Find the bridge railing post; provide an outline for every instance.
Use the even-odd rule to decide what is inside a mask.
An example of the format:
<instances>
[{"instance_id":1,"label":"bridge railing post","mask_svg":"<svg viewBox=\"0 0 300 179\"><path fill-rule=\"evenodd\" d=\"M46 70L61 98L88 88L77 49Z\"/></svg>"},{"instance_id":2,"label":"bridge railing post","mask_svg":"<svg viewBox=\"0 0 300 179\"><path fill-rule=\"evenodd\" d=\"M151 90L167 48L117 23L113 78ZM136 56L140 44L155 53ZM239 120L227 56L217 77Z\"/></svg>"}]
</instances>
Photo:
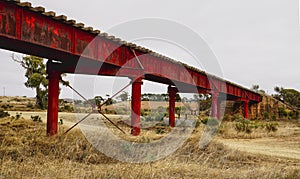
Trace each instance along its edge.
<instances>
[{"instance_id":1,"label":"bridge railing post","mask_svg":"<svg viewBox=\"0 0 300 179\"><path fill-rule=\"evenodd\" d=\"M138 136L140 133L140 127L141 129L140 123L141 105L141 87L143 83L142 80L142 78L138 78L137 80L136 78L132 84L132 90L131 111L131 134L134 136Z\"/></svg>"},{"instance_id":2,"label":"bridge railing post","mask_svg":"<svg viewBox=\"0 0 300 179\"><path fill-rule=\"evenodd\" d=\"M47 135L50 136L56 135L58 132L58 112L59 92L59 82L61 77L61 73L60 72L52 71L47 71L48 75L48 77L47 77L49 82L48 85L48 101L47 120Z\"/></svg>"},{"instance_id":3,"label":"bridge railing post","mask_svg":"<svg viewBox=\"0 0 300 179\"><path fill-rule=\"evenodd\" d=\"M169 100L169 126L174 127L175 127L175 107L176 99L176 95L178 91L177 88L169 86L168 88Z\"/></svg>"}]
</instances>

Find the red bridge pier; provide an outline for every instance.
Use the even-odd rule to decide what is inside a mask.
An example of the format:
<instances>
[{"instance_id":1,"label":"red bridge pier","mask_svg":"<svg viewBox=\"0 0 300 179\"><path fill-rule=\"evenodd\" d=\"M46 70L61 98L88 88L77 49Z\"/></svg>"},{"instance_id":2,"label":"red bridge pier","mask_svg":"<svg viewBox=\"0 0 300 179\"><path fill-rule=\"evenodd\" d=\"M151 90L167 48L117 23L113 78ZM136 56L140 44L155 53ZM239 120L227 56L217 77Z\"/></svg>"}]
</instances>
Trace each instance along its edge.
<instances>
[{"instance_id":1,"label":"red bridge pier","mask_svg":"<svg viewBox=\"0 0 300 179\"><path fill-rule=\"evenodd\" d=\"M174 127L175 127L175 109L176 95L178 91L176 87L169 86L168 88L169 100L169 126Z\"/></svg>"},{"instance_id":2,"label":"red bridge pier","mask_svg":"<svg viewBox=\"0 0 300 179\"><path fill-rule=\"evenodd\" d=\"M212 95L212 101L211 105L212 105L211 109L212 107L211 112L211 116L212 118L216 118L220 120L221 117L220 114L221 100L219 98L219 92L214 91L211 95Z\"/></svg>"},{"instance_id":3,"label":"red bridge pier","mask_svg":"<svg viewBox=\"0 0 300 179\"><path fill-rule=\"evenodd\" d=\"M49 84L48 85L48 102L47 121L47 135L50 136L56 135L58 131L58 113L59 93L59 82L61 77L61 73L56 71L52 71L47 69L48 77L47 76Z\"/></svg>"},{"instance_id":4,"label":"red bridge pier","mask_svg":"<svg viewBox=\"0 0 300 179\"><path fill-rule=\"evenodd\" d=\"M244 103L244 118L247 119L249 118L249 100L245 100L243 101Z\"/></svg>"},{"instance_id":5,"label":"red bridge pier","mask_svg":"<svg viewBox=\"0 0 300 179\"><path fill-rule=\"evenodd\" d=\"M137 80L136 78L132 84L132 92L131 109L131 134L134 136L138 136L140 133L140 127L141 129L140 122L141 102L141 87L143 83L142 80L142 78L138 78Z\"/></svg>"}]
</instances>

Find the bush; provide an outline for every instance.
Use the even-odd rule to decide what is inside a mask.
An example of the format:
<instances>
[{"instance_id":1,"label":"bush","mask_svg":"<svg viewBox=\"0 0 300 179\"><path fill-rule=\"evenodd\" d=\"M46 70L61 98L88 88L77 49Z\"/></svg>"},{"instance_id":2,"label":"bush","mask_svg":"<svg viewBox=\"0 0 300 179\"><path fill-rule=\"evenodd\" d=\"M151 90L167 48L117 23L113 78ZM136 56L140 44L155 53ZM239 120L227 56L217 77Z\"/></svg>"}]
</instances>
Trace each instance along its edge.
<instances>
[{"instance_id":1,"label":"bush","mask_svg":"<svg viewBox=\"0 0 300 179\"><path fill-rule=\"evenodd\" d=\"M10 117L9 116L11 115L9 113L1 109L0 110L0 118Z\"/></svg>"},{"instance_id":2,"label":"bush","mask_svg":"<svg viewBox=\"0 0 300 179\"><path fill-rule=\"evenodd\" d=\"M255 128L255 126L252 126L249 120L243 119L239 119L241 120L237 120L234 124L234 127L235 129L238 133L241 132L251 133L252 132L252 128Z\"/></svg>"},{"instance_id":3,"label":"bush","mask_svg":"<svg viewBox=\"0 0 300 179\"><path fill-rule=\"evenodd\" d=\"M263 114L263 118L264 120L268 120L269 118L269 113L268 112L264 112Z\"/></svg>"},{"instance_id":4,"label":"bush","mask_svg":"<svg viewBox=\"0 0 300 179\"><path fill-rule=\"evenodd\" d=\"M201 120L202 123L206 125L209 119L210 118L205 118Z\"/></svg>"},{"instance_id":5,"label":"bush","mask_svg":"<svg viewBox=\"0 0 300 179\"><path fill-rule=\"evenodd\" d=\"M269 122L267 123L266 123L265 127L268 132L276 132L278 130L277 125L278 127L278 123Z\"/></svg>"},{"instance_id":6,"label":"bush","mask_svg":"<svg viewBox=\"0 0 300 179\"><path fill-rule=\"evenodd\" d=\"M14 106L12 106L8 104L4 104L0 107L6 110L13 107Z\"/></svg>"},{"instance_id":7,"label":"bush","mask_svg":"<svg viewBox=\"0 0 300 179\"><path fill-rule=\"evenodd\" d=\"M273 115L272 116L272 120L275 121L276 121L277 118L275 114Z\"/></svg>"},{"instance_id":8,"label":"bush","mask_svg":"<svg viewBox=\"0 0 300 179\"><path fill-rule=\"evenodd\" d=\"M17 120L21 118L22 114L23 113L16 113L16 118L15 116L16 120Z\"/></svg>"},{"instance_id":9,"label":"bush","mask_svg":"<svg viewBox=\"0 0 300 179\"><path fill-rule=\"evenodd\" d=\"M26 106L28 108L29 108L33 109L34 107L34 105L30 102L28 102Z\"/></svg>"},{"instance_id":10,"label":"bush","mask_svg":"<svg viewBox=\"0 0 300 179\"><path fill-rule=\"evenodd\" d=\"M198 128L200 126L201 122L199 120L195 120L194 126L196 127L194 128Z\"/></svg>"},{"instance_id":11,"label":"bush","mask_svg":"<svg viewBox=\"0 0 300 179\"><path fill-rule=\"evenodd\" d=\"M230 116L227 114L225 114L223 118L224 121L229 121L230 120Z\"/></svg>"},{"instance_id":12,"label":"bush","mask_svg":"<svg viewBox=\"0 0 300 179\"><path fill-rule=\"evenodd\" d=\"M38 115L34 116L31 116L31 119L35 122L42 122L41 117Z\"/></svg>"},{"instance_id":13,"label":"bush","mask_svg":"<svg viewBox=\"0 0 300 179\"><path fill-rule=\"evenodd\" d=\"M244 117L242 115L238 114L234 114L232 118L234 122L235 121L240 121L244 120Z\"/></svg>"},{"instance_id":14,"label":"bush","mask_svg":"<svg viewBox=\"0 0 300 179\"><path fill-rule=\"evenodd\" d=\"M165 133L164 129L160 128L156 128L156 134L164 134Z\"/></svg>"},{"instance_id":15,"label":"bush","mask_svg":"<svg viewBox=\"0 0 300 179\"><path fill-rule=\"evenodd\" d=\"M279 108L279 112L278 110L279 116L280 118L287 117L288 116L288 112L283 108Z\"/></svg>"},{"instance_id":16,"label":"bush","mask_svg":"<svg viewBox=\"0 0 300 179\"><path fill-rule=\"evenodd\" d=\"M147 114L147 112L145 110L141 109L141 113L140 111L141 116L146 116ZM118 112L119 112L119 111L118 110Z\"/></svg>"}]
</instances>

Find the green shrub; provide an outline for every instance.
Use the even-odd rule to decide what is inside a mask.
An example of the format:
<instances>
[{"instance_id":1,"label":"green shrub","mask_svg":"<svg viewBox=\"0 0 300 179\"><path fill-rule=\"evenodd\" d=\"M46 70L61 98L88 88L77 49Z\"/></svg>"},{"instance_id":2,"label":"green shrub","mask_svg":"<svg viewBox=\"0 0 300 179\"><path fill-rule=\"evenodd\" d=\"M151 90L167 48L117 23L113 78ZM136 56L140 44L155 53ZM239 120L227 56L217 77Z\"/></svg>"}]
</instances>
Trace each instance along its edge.
<instances>
[{"instance_id":1,"label":"green shrub","mask_svg":"<svg viewBox=\"0 0 300 179\"><path fill-rule=\"evenodd\" d=\"M265 127L268 132L276 132L278 130L277 126L278 128L278 123L271 122L267 122L269 123L266 123Z\"/></svg>"},{"instance_id":2,"label":"green shrub","mask_svg":"<svg viewBox=\"0 0 300 179\"><path fill-rule=\"evenodd\" d=\"M230 117L228 114L225 114L223 118L224 121L229 121Z\"/></svg>"},{"instance_id":3,"label":"green shrub","mask_svg":"<svg viewBox=\"0 0 300 179\"><path fill-rule=\"evenodd\" d=\"M15 119L17 120L21 118L22 114L23 113L16 113L16 115Z\"/></svg>"},{"instance_id":4,"label":"green shrub","mask_svg":"<svg viewBox=\"0 0 300 179\"><path fill-rule=\"evenodd\" d=\"M227 130L227 126L225 125L220 125L219 130L218 128L218 133L222 134Z\"/></svg>"},{"instance_id":5,"label":"green shrub","mask_svg":"<svg viewBox=\"0 0 300 179\"><path fill-rule=\"evenodd\" d=\"M272 120L275 121L276 121L277 118L275 114L272 115Z\"/></svg>"},{"instance_id":6,"label":"green shrub","mask_svg":"<svg viewBox=\"0 0 300 179\"><path fill-rule=\"evenodd\" d=\"M234 122L235 121L239 121L244 120L244 117L240 114L234 114L232 118Z\"/></svg>"},{"instance_id":7,"label":"green shrub","mask_svg":"<svg viewBox=\"0 0 300 179\"><path fill-rule=\"evenodd\" d=\"M6 105L4 104L0 107L6 110L7 108L8 110L9 105L8 104Z\"/></svg>"},{"instance_id":8,"label":"green shrub","mask_svg":"<svg viewBox=\"0 0 300 179\"><path fill-rule=\"evenodd\" d=\"M10 115L10 114L2 109L0 109L0 118L3 118L11 116Z\"/></svg>"},{"instance_id":9,"label":"green shrub","mask_svg":"<svg viewBox=\"0 0 300 179\"><path fill-rule=\"evenodd\" d=\"M202 118L201 122L206 125L209 119L208 117L203 119Z\"/></svg>"},{"instance_id":10,"label":"green shrub","mask_svg":"<svg viewBox=\"0 0 300 179\"><path fill-rule=\"evenodd\" d=\"M160 128L156 128L156 134L164 134L165 133L164 129Z\"/></svg>"},{"instance_id":11,"label":"green shrub","mask_svg":"<svg viewBox=\"0 0 300 179\"><path fill-rule=\"evenodd\" d=\"M238 133L241 132L251 133L252 132L252 128L255 128L255 126L251 124L251 122L249 120L245 119L240 119L236 121L235 120L234 127L234 128Z\"/></svg>"},{"instance_id":12,"label":"green shrub","mask_svg":"<svg viewBox=\"0 0 300 179\"><path fill-rule=\"evenodd\" d=\"M147 112L143 109L141 109L141 113L140 111L141 116L146 116L147 114Z\"/></svg>"},{"instance_id":13,"label":"green shrub","mask_svg":"<svg viewBox=\"0 0 300 179\"><path fill-rule=\"evenodd\" d=\"M34 105L30 102L29 101L26 105L27 108L29 108L33 109L34 107Z\"/></svg>"},{"instance_id":14,"label":"green shrub","mask_svg":"<svg viewBox=\"0 0 300 179\"><path fill-rule=\"evenodd\" d=\"M42 122L42 120L40 116L38 115L34 116L31 116L31 119L35 122Z\"/></svg>"},{"instance_id":15,"label":"green shrub","mask_svg":"<svg viewBox=\"0 0 300 179\"><path fill-rule=\"evenodd\" d=\"M288 116L288 112L283 108L279 108L279 112L278 110L279 116L280 118L287 117Z\"/></svg>"},{"instance_id":16,"label":"green shrub","mask_svg":"<svg viewBox=\"0 0 300 179\"><path fill-rule=\"evenodd\" d=\"M13 98L11 101L21 102L23 100L18 98Z\"/></svg>"},{"instance_id":17,"label":"green shrub","mask_svg":"<svg viewBox=\"0 0 300 179\"><path fill-rule=\"evenodd\" d=\"M263 115L264 120L270 119L269 118L269 113L268 112L264 112Z\"/></svg>"},{"instance_id":18,"label":"green shrub","mask_svg":"<svg viewBox=\"0 0 300 179\"><path fill-rule=\"evenodd\" d=\"M194 124L195 128L196 128L200 126L201 122L199 120L195 120L195 126Z\"/></svg>"}]
</instances>

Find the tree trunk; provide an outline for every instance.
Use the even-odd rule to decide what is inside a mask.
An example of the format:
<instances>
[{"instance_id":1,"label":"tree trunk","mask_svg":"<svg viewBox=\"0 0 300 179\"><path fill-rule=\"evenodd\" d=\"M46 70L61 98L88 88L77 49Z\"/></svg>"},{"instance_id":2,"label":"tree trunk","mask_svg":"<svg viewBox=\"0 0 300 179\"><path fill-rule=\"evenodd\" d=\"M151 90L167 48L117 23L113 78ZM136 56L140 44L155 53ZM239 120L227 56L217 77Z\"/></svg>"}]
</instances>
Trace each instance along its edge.
<instances>
[{"instance_id":1,"label":"tree trunk","mask_svg":"<svg viewBox=\"0 0 300 179\"><path fill-rule=\"evenodd\" d=\"M41 94L41 90L39 86L37 87L36 88L36 106L40 109L44 109L44 107Z\"/></svg>"}]
</instances>

